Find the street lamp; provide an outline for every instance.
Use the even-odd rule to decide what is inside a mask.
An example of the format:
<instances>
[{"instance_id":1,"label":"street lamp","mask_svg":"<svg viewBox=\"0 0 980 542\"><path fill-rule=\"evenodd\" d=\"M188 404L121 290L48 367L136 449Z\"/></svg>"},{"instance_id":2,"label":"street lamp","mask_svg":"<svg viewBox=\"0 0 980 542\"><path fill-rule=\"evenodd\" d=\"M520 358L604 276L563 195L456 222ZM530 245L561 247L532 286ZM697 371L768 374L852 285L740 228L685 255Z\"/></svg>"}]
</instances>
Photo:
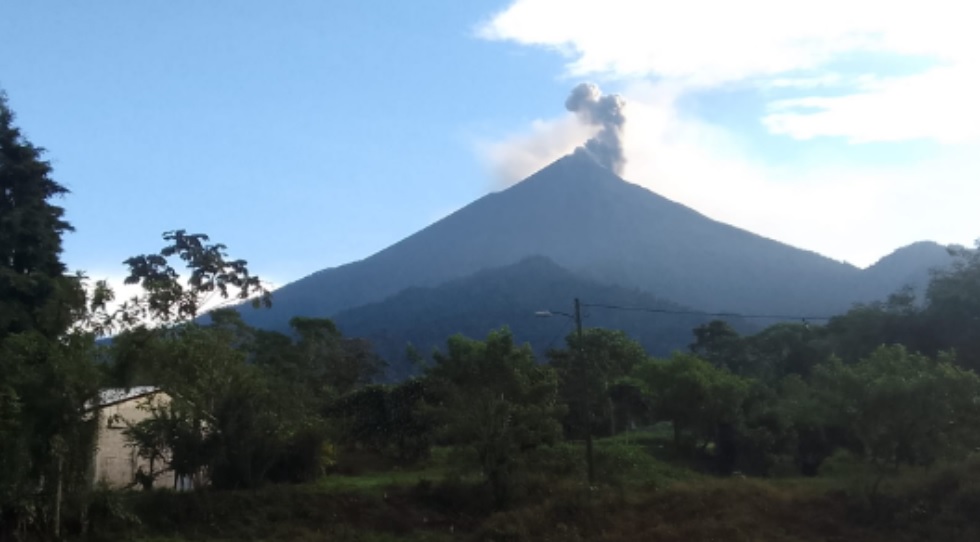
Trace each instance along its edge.
<instances>
[{"instance_id":1,"label":"street lamp","mask_svg":"<svg viewBox=\"0 0 980 542\"><path fill-rule=\"evenodd\" d=\"M544 310L536 311L535 316L542 317L564 316L574 320L576 327L576 332L578 341L579 369L585 378L585 365L586 364L581 316L581 304L579 298L574 298L574 315L560 311ZM586 391L583 395L585 415L585 429L586 451L588 483L590 488L594 486L595 480L592 428L592 415L589 395Z\"/></svg>"}]
</instances>

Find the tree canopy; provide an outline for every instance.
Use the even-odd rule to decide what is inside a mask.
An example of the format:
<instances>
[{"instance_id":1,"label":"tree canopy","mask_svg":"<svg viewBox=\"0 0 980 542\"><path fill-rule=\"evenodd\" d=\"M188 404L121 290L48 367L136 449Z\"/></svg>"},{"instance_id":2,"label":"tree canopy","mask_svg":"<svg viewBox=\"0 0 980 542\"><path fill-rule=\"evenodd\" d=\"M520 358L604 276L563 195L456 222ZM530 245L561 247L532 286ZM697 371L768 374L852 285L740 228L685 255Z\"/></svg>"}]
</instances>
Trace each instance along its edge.
<instances>
[{"instance_id":1,"label":"tree canopy","mask_svg":"<svg viewBox=\"0 0 980 542\"><path fill-rule=\"evenodd\" d=\"M89 335L73 333L71 327L85 308L85 296L78 278L69 275L61 258L63 234L73 229L64 217L64 210L51 201L69 192L52 178L52 167L42 158L44 150L28 141L17 128L5 94L0 91L0 538L4 538L14 522L25 522L42 531L58 534L63 495L76 496L75 489L85 486L86 463L91 445L91 424L85 418L85 406L98 392L98 374L92 362L94 344Z\"/></svg>"},{"instance_id":2,"label":"tree canopy","mask_svg":"<svg viewBox=\"0 0 980 542\"><path fill-rule=\"evenodd\" d=\"M508 500L511 490L511 475L520 468L523 454L537 447L555 442L561 435L557 417L562 413L562 406L558 399L558 380L551 367L536 364L529 346L516 346L509 331L504 329L492 332L483 341L454 336L448 340L445 353L439 352L434 355L434 363L426 372L437 407L436 418L446 442L469 448L474 452L484 475L490 484L497 502L501 504Z\"/></svg>"},{"instance_id":3,"label":"tree canopy","mask_svg":"<svg viewBox=\"0 0 980 542\"><path fill-rule=\"evenodd\" d=\"M0 339L15 333L35 331L49 338L57 337L67 329L82 299L77 282L67 275L65 266L61 259L63 233L74 230L64 217L64 209L54 203L54 199L68 194L68 190L51 177L53 171L49 162L43 160L44 149L29 142L14 124L15 115L9 107L6 95L0 90Z\"/></svg>"}]
</instances>

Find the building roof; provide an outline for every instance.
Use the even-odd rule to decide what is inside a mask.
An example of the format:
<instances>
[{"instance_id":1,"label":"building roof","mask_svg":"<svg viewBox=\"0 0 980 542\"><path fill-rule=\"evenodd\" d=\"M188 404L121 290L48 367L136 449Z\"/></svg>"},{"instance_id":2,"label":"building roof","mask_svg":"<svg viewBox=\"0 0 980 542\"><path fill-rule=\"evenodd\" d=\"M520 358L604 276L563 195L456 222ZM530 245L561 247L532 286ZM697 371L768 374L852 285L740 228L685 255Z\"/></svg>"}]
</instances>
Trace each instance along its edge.
<instances>
[{"instance_id":1,"label":"building roof","mask_svg":"<svg viewBox=\"0 0 980 542\"><path fill-rule=\"evenodd\" d=\"M97 403L89 402L86 406L87 409L99 408L123 402L155 393L160 391L160 388L153 386L138 386L129 388L106 388L99 391Z\"/></svg>"}]
</instances>

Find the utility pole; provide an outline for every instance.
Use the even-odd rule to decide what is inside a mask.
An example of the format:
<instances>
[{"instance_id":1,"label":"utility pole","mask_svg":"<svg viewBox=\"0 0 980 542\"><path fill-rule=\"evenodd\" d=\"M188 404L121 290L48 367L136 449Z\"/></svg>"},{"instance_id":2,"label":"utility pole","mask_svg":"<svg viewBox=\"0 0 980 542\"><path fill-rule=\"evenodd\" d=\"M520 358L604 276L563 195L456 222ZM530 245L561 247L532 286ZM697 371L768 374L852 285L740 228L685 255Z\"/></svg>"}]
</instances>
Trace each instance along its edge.
<instances>
[{"instance_id":1,"label":"utility pole","mask_svg":"<svg viewBox=\"0 0 980 542\"><path fill-rule=\"evenodd\" d=\"M576 376L579 380L580 387L579 391L581 404L584 410L583 414L585 434L588 483L590 490L595 484L595 472L593 446L591 400L588 380L592 375L588 368L589 364L586 355L584 337L582 325L581 303L577 296L574 300L574 314L559 311L543 310L537 311L535 315L541 317L548 317L560 315L574 320L576 327L576 335L578 343L577 362L573 364L571 374Z\"/></svg>"},{"instance_id":2,"label":"utility pole","mask_svg":"<svg viewBox=\"0 0 980 542\"><path fill-rule=\"evenodd\" d=\"M588 485L590 489L595 485L595 475L593 447L591 402L589 394L589 386L585 381L590 375L586 368L588 361L586 358L585 347L583 335L580 300L576 297L574 300L574 316L579 347L579 364L584 386L583 387L583 401L584 405L586 454L587 464Z\"/></svg>"},{"instance_id":3,"label":"utility pole","mask_svg":"<svg viewBox=\"0 0 980 542\"><path fill-rule=\"evenodd\" d=\"M64 454L62 451L58 451L57 470L57 479L56 494L54 514L54 521L53 528L55 540L61 540L61 511L63 495L63 472Z\"/></svg>"}]
</instances>

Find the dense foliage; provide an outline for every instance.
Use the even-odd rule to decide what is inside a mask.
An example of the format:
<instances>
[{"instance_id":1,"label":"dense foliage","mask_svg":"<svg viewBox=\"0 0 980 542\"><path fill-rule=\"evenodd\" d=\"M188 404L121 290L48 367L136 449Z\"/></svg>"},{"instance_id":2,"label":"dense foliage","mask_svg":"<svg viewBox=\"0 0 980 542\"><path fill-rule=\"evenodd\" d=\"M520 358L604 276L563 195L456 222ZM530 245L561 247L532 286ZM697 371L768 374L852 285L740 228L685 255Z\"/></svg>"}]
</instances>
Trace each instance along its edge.
<instances>
[{"instance_id":1,"label":"dense foliage","mask_svg":"<svg viewBox=\"0 0 980 542\"><path fill-rule=\"evenodd\" d=\"M523 456L537 447L552 444L558 440L560 431L557 419L563 409L558 399L558 385L555 373L550 367L536 364L529 346L516 346L508 330L490 333L484 342L456 336L449 339L446 352L436 354L434 365L428 369L426 376L432 386L439 426L447 443L468 448L474 452L481 470L492 487L495 500L501 505L507 502L512 492L511 481L513 471L522 467Z\"/></svg>"},{"instance_id":2,"label":"dense foliage","mask_svg":"<svg viewBox=\"0 0 980 542\"><path fill-rule=\"evenodd\" d=\"M78 277L70 276L60 259L62 234L71 230L62 208L50 201L68 191L51 178L51 165L42 159L43 151L25 139L16 126L5 95L0 92L0 379L0 540L20 526L58 533L62 510L84 485L91 433L84 405L97 392L97 376L91 361L95 347L89 335L72 330L72 325L79 317L86 300Z\"/></svg>"},{"instance_id":3,"label":"dense foliage","mask_svg":"<svg viewBox=\"0 0 980 542\"><path fill-rule=\"evenodd\" d=\"M452 281L430 288L410 288L382 301L339 312L333 318L344 333L369 339L379 354L389 361L389 377L394 381L418 375L417 367L403 356L406 343L411 342L424 355L444 346L447 338L456 334L481 338L489 331L507 324L517 342L530 344L538 356L546 356L548 350L560 344L573 323L564 318L541 318L534 313L544 310L570 310L573 297L626 306L635 305L665 311L660 314L589 308L587 321L591 326L625 332L638 341L648 353L667 356L673 349L688 343L691 328L711 321L710 316L639 290L601 283L578 276L545 257L531 257L504 267L484 270L472 276ZM751 323L732 317L729 322L743 332L754 330Z\"/></svg>"}]
</instances>

